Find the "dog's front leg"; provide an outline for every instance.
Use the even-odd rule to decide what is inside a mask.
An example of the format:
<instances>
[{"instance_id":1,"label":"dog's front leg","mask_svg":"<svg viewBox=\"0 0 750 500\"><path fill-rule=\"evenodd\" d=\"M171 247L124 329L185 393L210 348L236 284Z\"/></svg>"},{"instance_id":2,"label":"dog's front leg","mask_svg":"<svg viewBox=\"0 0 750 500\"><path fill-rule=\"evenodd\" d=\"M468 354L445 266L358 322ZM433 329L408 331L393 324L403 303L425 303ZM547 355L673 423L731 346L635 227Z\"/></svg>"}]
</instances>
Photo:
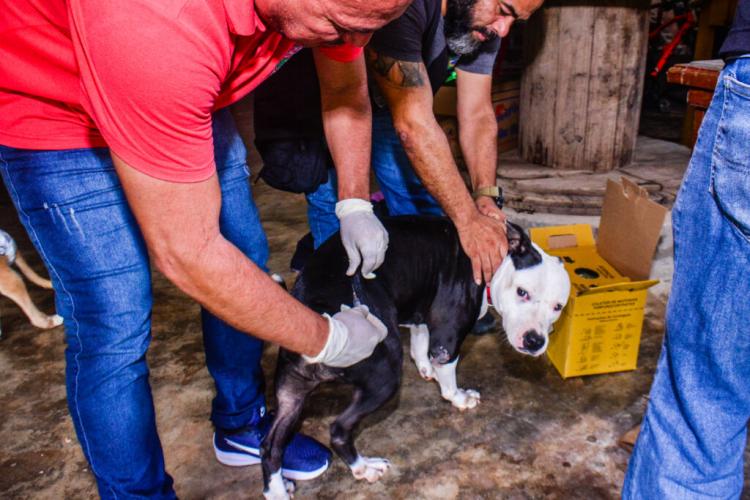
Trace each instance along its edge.
<instances>
[{"instance_id":1,"label":"dog's front leg","mask_svg":"<svg viewBox=\"0 0 750 500\"><path fill-rule=\"evenodd\" d=\"M429 331L427 325L423 324L417 325L409 325L410 333L410 356L415 363L421 377L426 380L432 380L435 376L434 370L428 356L429 344Z\"/></svg>"},{"instance_id":2,"label":"dog's front leg","mask_svg":"<svg viewBox=\"0 0 750 500\"><path fill-rule=\"evenodd\" d=\"M458 357L453 362L441 364L433 359L432 364L438 383L439 383L442 397L452 403L452 405L463 411L463 410L475 408L480 402L480 393L474 390L457 388L456 371Z\"/></svg>"}]
</instances>

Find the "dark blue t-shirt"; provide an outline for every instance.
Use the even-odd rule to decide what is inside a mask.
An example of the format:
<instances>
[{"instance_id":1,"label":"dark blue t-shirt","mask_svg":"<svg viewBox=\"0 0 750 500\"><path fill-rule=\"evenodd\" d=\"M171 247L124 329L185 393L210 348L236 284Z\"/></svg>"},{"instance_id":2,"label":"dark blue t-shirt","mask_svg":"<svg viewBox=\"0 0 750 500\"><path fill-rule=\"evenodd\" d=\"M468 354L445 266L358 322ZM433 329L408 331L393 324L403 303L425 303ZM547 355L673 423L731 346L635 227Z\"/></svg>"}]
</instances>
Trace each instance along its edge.
<instances>
[{"instance_id":1,"label":"dark blue t-shirt","mask_svg":"<svg viewBox=\"0 0 750 500\"><path fill-rule=\"evenodd\" d=\"M720 50L720 54L724 59L741 55L750 54L750 0L739 0L733 25Z\"/></svg>"}]
</instances>

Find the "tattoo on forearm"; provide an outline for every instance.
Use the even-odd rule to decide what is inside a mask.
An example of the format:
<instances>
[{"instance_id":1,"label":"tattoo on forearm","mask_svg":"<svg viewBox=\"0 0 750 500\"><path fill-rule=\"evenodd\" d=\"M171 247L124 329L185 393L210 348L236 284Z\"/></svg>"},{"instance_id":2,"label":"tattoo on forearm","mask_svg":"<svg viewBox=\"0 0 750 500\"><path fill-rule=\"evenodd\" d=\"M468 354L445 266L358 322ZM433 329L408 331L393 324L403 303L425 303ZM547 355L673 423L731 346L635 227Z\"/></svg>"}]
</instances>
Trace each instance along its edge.
<instances>
[{"instance_id":1,"label":"tattoo on forearm","mask_svg":"<svg viewBox=\"0 0 750 500\"><path fill-rule=\"evenodd\" d=\"M421 63L410 62L398 60L378 53L368 48L367 53L367 60L369 68L373 71L395 85L402 87L418 87L424 85L424 78L421 69Z\"/></svg>"}]
</instances>

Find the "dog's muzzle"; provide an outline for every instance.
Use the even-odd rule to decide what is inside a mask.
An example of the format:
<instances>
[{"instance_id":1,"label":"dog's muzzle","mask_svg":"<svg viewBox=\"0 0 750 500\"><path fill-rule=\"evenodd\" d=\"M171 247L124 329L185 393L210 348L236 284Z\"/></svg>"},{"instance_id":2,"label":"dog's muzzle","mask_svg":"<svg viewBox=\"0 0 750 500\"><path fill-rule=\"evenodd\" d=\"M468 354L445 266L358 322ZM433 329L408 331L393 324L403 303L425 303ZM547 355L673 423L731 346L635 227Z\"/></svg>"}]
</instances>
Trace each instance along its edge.
<instances>
[{"instance_id":1,"label":"dog's muzzle","mask_svg":"<svg viewBox=\"0 0 750 500\"><path fill-rule=\"evenodd\" d=\"M529 330L523 334L523 348L530 353L533 354L537 352L544 347L545 343L545 338L534 330Z\"/></svg>"}]
</instances>

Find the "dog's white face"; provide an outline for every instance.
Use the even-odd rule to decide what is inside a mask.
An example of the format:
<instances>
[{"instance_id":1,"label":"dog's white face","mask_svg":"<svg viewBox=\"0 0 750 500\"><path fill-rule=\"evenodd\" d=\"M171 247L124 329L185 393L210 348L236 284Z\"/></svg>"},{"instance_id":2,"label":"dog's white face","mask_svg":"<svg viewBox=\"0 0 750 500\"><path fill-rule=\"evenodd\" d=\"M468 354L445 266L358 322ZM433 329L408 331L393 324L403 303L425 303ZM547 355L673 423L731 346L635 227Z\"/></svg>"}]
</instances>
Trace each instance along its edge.
<instances>
[{"instance_id":1,"label":"dog's white face","mask_svg":"<svg viewBox=\"0 0 750 500\"><path fill-rule=\"evenodd\" d=\"M494 275L490 285L490 291L494 306L502 316L503 327L508 340L515 350L537 357L545 352L548 344L548 337L554 323L560 316L567 302L570 290L570 279L560 259L547 254L534 244L534 248L541 254L543 260L539 264L523 269L516 269L510 256L506 257L501 266Z\"/></svg>"}]
</instances>

